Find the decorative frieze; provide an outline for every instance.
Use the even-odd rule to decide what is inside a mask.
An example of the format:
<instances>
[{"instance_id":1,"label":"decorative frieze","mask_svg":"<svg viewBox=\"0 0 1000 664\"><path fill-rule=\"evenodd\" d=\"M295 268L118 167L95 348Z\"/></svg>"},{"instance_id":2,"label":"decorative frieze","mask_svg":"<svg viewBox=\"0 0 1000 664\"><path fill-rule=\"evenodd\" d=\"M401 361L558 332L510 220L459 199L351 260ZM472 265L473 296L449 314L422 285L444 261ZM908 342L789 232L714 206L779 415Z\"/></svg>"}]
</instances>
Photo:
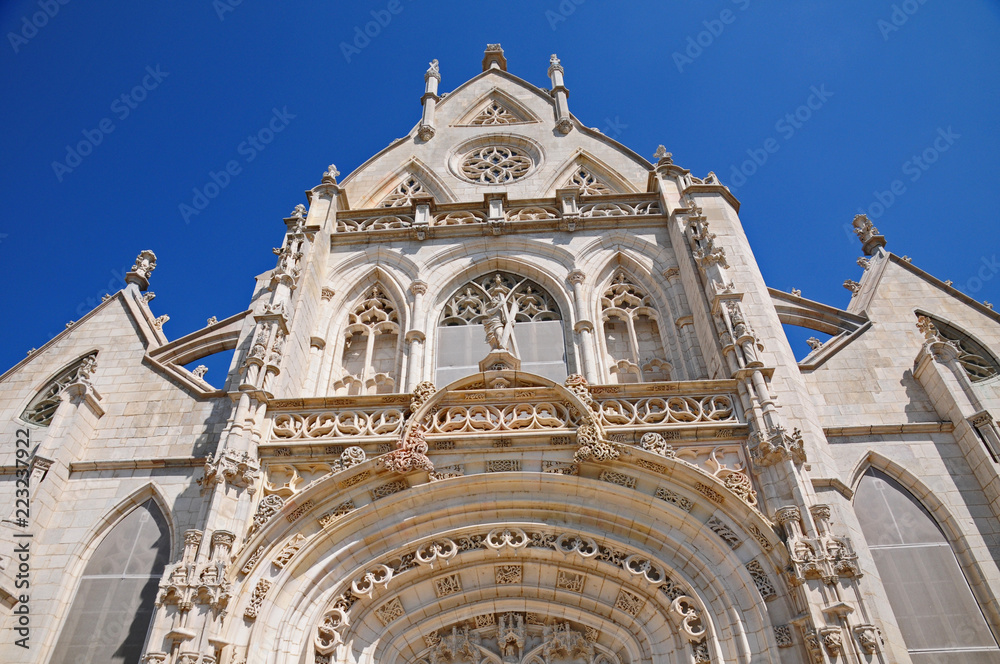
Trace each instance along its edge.
<instances>
[{"instance_id":1,"label":"decorative frieze","mask_svg":"<svg viewBox=\"0 0 1000 664\"><path fill-rule=\"evenodd\" d=\"M555 585L556 589L565 590L572 592L582 593L586 578L584 574L560 569L557 573L556 581Z\"/></svg>"},{"instance_id":2,"label":"decorative frieze","mask_svg":"<svg viewBox=\"0 0 1000 664\"><path fill-rule=\"evenodd\" d=\"M394 480L378 486L370 490L370 494L373 501L383 498L398 492L403 491L409 488L409 486L404 480Z\"/></svg>"},{"instance_id":3,"label":"decorative frieze","mask_svg":"<svg viewBox=\"0 0 1000 664\"><path fill-rule=\"evenodd\" d=\"M732 549L737 549L742 543L742 539L720 519L713 514L705 524L725 542Z\"/></svg>"},{"instance_id":4,"label":"decorative frieze","mask_svg":"<svg viewBox=\"0 0 1000 664\"><path fill-rule=\"evenodd\" d=\"M623 588L620 590L615 603L615 608L635 618L643 607L645 603L643 599Z\"/></svg>"},{"instance_id":5,"label":"decorative frieze","mask_svg":"<svg viewBox=\"0 0 1000 664\"><path fill-rule=\"evenodd\" d=\"M759 562L755 558L744 565L755 584L758 590L765 601L769 601L777 597L777 592L769 577Z\"/></svg>"},{"instance_id":6,"label":"decorative frieze","mask_svg":"<svg viewBox=\"0 0 1000 664\"><path fill-rule=\"evenodd\" d=\"M343 502L331 510L323 514L318 517L321 527L326 528L330 526L335 522L355 509L355 503L350 499Z\"/></svg>"},{"instance_id":7,"label":"decorative frieze","mask_svg":"<svg viewBox=\"0 0 1000 664\"><path fill-rule=\"evenodd\" d=\"M636 487L637 478L626 474L605 469L600 473L599 480L607 482L632 489Z\"/></svg>"},{"instance_id":8,"label":"decorative frieze","mask_svg":"<svg viewBox=\"0 0 1000 664\"><path fill-rule=\"evenodd\" d=\"M270 580L260 579L255 586L250 598L249 604L244 611L244 618L251 620L256 619L265 597L272 584Z\"/></svg>"},{"instance_id":9,"label":"decorative frieze","mask_svg":"<svg viewBox=\"0 0 1000 664\"><path fill-rule=\"evenodd\" d=\"M272 561L273 565L280 569L284 568L295 554L301 549L306 539L304 535L300 533L296 533L282 548L281 550Z\"/></svg>"},{"instance_id":10,"label":"decorative frieze","mask_svg":"<svg viewBox=\"0 0 1000 664\"><path fill-rule=\"evenodd\" d=\"M692 501L685 497L671 490L664 487L658 487L654 495L656 498L672 504L689 513L695 504Z\"/></svg>"},{"instance_id":11,"label":"decorative frieze","mask_svg":"<svg viewBox=\"0 0 1000 664\"><path fill-rule=\"evenodd\" d=\"M434 587L436 596L439 598L456 593L461 592L462 588L461 582L457 573L445 576L434 579Z\"/></svg>"},{"instance_id":12,"label":"decorative frieze","mask_svg":"<svg viewBox=\"0 0 1000 664\"><path fill-rule=\"evenodd\" d=\"M794 646L791 627L786 624L773 626L773 631L776 643L779 648L786 648Z\"/></svg>"},{"instance_id":13,"label":"decorative frieze","mask_svg":"<svg viewBox=\"0 0 1000 664\"><path fill-rule=\"evenodd\" d=\"M495 566L495 580L497 585L503 585L518 584L522 582L522 565L501 565Z\"/></svg>"},{"instance_id":14,"label":"decorative frieze","mask_svg":"<svg viewBox=\"0 0 1000 664\"><path fill-rule=\"evenodd\" d=\"M516 472L521 471L522 463L520 459L495 459L486 461L486 472Z\"/></svg>"},{"instance_id":15,"label":"decorative frieze","mask_svg":"<svg viewBox=\"0 0 1000 664\"><path fill-rule=\"evenodd\" d=\"M404 615L405 611L398 598L393 599L374 610L374 612L379 621L385 626Z\"/></svg>"}]
</instances>

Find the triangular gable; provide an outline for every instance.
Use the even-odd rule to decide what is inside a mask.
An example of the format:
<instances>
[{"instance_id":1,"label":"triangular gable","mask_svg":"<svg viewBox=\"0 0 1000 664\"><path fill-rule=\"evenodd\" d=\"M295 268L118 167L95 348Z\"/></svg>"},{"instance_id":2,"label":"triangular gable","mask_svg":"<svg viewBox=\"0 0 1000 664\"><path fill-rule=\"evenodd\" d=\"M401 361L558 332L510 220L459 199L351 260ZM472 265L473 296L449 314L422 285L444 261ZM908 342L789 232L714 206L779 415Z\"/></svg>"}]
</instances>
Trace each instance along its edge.
<instances>
[{"instance_id":1,"label":"triangular gable","mask_svg":"<svg viewBox=\"0 0 1000 664\"><path fill-rule=\"evenodd\" d=\"M456 126L489 126L519 124L542 122L539 118L526 107L510 95L499 88L495 88L471 105L471 110L461 120L455 123Z\"/></svg>"}]
</instances>

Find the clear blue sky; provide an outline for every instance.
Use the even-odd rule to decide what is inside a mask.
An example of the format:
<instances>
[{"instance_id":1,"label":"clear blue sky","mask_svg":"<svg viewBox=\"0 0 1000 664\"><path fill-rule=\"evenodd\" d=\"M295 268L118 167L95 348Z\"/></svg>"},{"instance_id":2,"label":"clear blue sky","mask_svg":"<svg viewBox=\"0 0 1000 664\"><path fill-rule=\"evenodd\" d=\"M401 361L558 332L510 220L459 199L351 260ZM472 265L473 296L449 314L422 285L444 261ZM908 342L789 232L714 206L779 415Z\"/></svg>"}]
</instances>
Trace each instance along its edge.
<instances>
[{"instance_id":1,"label":"clear blue sky","mask_svg":"<svg viewBox=\"0 0 1000 664\"><path fill-rule=\"evenodd\" d=\"M273 268L285 217L333 161L345 175L418 122L426 63L440 59L444 93L480 72L486 43L503 43L512 73L545 87L549 54L557 52L565 66L572 113L649 158L661 142L698 176L714 170L742 201L741 215L768 284L843 308L850 299L841 282L859 276L860 244L843 229L860 208L873 209L898 180L892 202L872 215L893 251L978 298L1000 303L1000 274L980 282L976 274L999 253L997 163L1000 146L1000 5L982 0L916 0L621 2L598 0L487 3L416 0L333 2L206 0L162 3L19 0L0 5L2 89L0 253L6 285L0 296L5 315L0 370L8 368L100 302L101 293L122 288L121 276L142 248L156 251L153 312L171 316L164 329L171 339L246 308L255 275ZM233 159L241 169L199 215L184 219L179 209ZM269 124L275 109L286 114L283 129L262 151L242 143ZM734 172L768 143L773 152L743 183ZM66 150L86 140L97 144L77 161ZM368 43L355 37L376 18Z\"/></svg>"}]
</instances>

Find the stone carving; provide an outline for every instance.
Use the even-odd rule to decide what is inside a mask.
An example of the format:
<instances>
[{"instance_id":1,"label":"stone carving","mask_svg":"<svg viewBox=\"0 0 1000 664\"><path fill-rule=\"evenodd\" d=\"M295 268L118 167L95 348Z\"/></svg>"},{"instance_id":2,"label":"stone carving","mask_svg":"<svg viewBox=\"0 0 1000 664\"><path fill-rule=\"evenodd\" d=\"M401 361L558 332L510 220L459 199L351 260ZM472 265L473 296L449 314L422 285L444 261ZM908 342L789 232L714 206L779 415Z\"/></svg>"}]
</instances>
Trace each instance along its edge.
<instances>
[{"instance_id":1,"label":"stone carving","mask_svg":"<svg viewBox=\"0 0 1000 664\"><path fill-rule=\"evenodd\" d=\"M397 187L387 196L382 201L378 206L382 208L399 207L403 207L410 206L415 196L427 193L422 183L413 176L409 175L403 179Z\"/></svg>"},{"instance_id":2,"label":"stone carving","mask_svg":"<svg viewBox=\"0 0 1000 664\"><path fill-rule=\"evenodd\" d=\"M880 233L867 216L863 214L855 215L852 223L855 233L864 245Z\"/></svg>"},{"instance_id":3,"label":"stone carving","mask_svg":"<svg viewBox=\"0 0 1000 664\"><path fill-rule=\"evenodd\" d=\"M430 653L428 658L430 664L458 664L465 662L476 664L480 659L479 649L470 638L468 627L464 626L460 629L453 625L451 635L438 635L440 640Z\"/></svg>"},{"instance_id":4,"label":"stone carving","mask_svg":"<svg viewBox=\"0 0 1000 664\"><path fill-rule=\"evenodd\" d=\"M410 413L414 413L436 393L436 388L432 382L428 381L422 381L415 386L411 397L409 409Z\"/></svg>"},{"instance_id":5,"label":"stone carving","mask_svg":"<svg viewBox=\"0 0 1000 664\"><path fill-rule=\"evenodd\" d=\"M793 639L790 625L785 624L773 626L774 635L778 648L787 648L793 646Z\"/></svg>"},{"instance_id":6,"label":"stone carving","mask_svg":"<svg viewBox=\"0 0 1000 664\"><path fill-rule=\"evenodd\" d=\"M522 582L522 565L499 565L495 567L495 581L497 585L503 585L518 584Z\"/></svg>"},{"instance_id":7,"label":"stone carving","mask_svg":"<svg viewBox=\"0 0 1000 664\"><path fill-rule=\"evenodd\" d=\"M336 178L341 174L335 165L336 164L330 164L327 169L323 174L322 179L324 183L336 184Z\"/></svg>"},{"instance_id":8,"label":"stone carving","mask_svg":"<svg viewBox=\"0 0 1000 664\"><path fill-rule=\"evenodd\" d=\"M229 449L225 449L218 452L214 458L207 458L204 467L204 475L199 481L203 488L208 488L221 481L237 488L246 488L251 494L255 492L255 483L259 476L259 463L248 452Z\"/></svg>"},{"instance_id":9,"label":"stone carving","mask_svg":"<svg viewBox=\"0 0 1000 664\"><path fill-rule=\"evenodd\" d=\"M638 478L618 472L609 470L603 470L599 477L600 480L628 488L634 489Z\"/></svg>"},{"instance_id":10,"label":"stone carving","mask_svg":"<svg viewBox=\"0 0 1000 664\"><path fill-rule=\"evenodd\" d=\"M670 610L672 617L680 623L681 631L690 643L698 643L705 637L706 629L701 618L701 611L691 597L681 595L675 598L671 603Z\"/></svg>"},{"instance_id":11,"label":"stone carving","mask_svg":"<svg viewBox=\"0 0 1000 664\"><path fill-rule=\"evenodd\" d=\"M436 563L442 561L446 563L458 553L458 548L454 541L447 538L442 538L425 543L419 546L415 551L414 555L416 562L423 565L427 565L433 568Z\"/></svg>"},{"instance_id":12,"label":"stone carving","mask_svg":"<svg viewBox=\"0 0 1000 664\"><path fill-rule=\"evenodd\" d=\"M462 587L458 574L452 574L446 576L440 577L434 580L434 584L435 592L438 598L439 598L462 591Z\"/></svg>"},{"instance_id":13,"label":"stone carving","mask_svg":"<svg viewBox=\"0 0 1000 664\"><path fill-rule=\"evenodd\" d=\"M806 340L806 342L812 350L819 350L823 345L822 341L815 337L811 337Z\"/></svg>"},{"instance_id":14,"label":"stone carving","mask_svg":"<svg viewBox=\"0 0 1000 664\"><path fill-rule=\"evenodd\" d=\"M577 428L577 437L578 449L573 457L576 462L592 461L599 462L617 460L621 453L619 445L602 440L596 426L592 424L584 424Z\"/></svg>"},{"instance_id":15,"label":"stone carving","mask_svg":"<svg viewBox=\"0 0 1000 664\"><path fill-rule=\"evenodd\" d=\"M579 475L579 465L574 463L563 463L551 460L542 460L542 472L544 473L577 476Z\"/></svg>"},{"instance_id":16,"label":"stone carving","mask_svg":"<svg viewBox=\"0 0 1000 664\"><path fill-rule=\"evenodd\" d=\"M436 466L434 471L431 471L429 474L431 481L437 481L465 476L464 464L455 464L447 466ZM436 446L436 449L442 449Z\"/></svg>"},{"instance_id":17,"label":"stone carving","mask_svg":"<svg viewBox=\"0 0 1000 664\"><path fill-rule=\"evenodd\" d=\"M491 348L511 351L513 329L516 322L559 320L560 314L553 298L532 280L503 272L497 272L490 276L483 276L464 285L446 302L439 325L445 326L483 324Z\"/></svg>"},{"instance_id":18,"label":"stone carving","mask_svg":"<svg viewBox=\"0 0 1000 664\"><path fill-rule=\"evenodd\" d=\"M881 643L881 637L878 630L874 625L868 624L860 624L853 627L854 634L859 646L866 654L870 655L874 654L880 649Z\"/></svg>"},{"instance_id":19,"label":"stone carving","mask_svg":"<svg viewBox=\"0 0 1000 664\"><path fill-rule=\"evenodd\" d=\"M807 461L802 436L798 429L794 429L790 435L782 425L777 425L766 431L753 431L748 438L751 456L758 467L766 467L774 465L782 461L790 460L797 464L801 464Z\"/></svg>"},{"instance_id":20,"label":"stone carving","mask_svg":"<svg viewBox=\"0 0 1000 664\"><path fill-rule=\"evenodd\" d=\"M244 611L244 617L249 620L253 620L257 617L266 594L272 585L270 580L260 579L254 588L248 605Z\"/></svg>"},{"instance_id":21,"label":"stone carving","mask_svg":"<svg viewBox=\"0 0 1000 664\"><path fill-rule=\"evenodd\" d=\"M356 508L353 500L347 500L331 510L318 517L321 527L326 528L342 517L345 516Z\"/></svg>"},{"instance_id":22,"label":"stone carving","mask_svg":"<svg viewBox=\"0 0 1000 664\"><path fill-rule=\"evenodd\" d=\"M723 539L730 548L735 549L739 547L742 543L741 538L716 516L712 515L706 523L709 528Z\"/></svg>"},{"instance_id":23,"label":"stone carving","mask_svg":"<svg viewBox=\"0 0 1000 664\"><path fill-rule=\"evenodd\" d=\"M503 549L509 547L516 551L527 546L530 540L524 530L517 528L503 528L491 530L484 539L484 543L487 548L493 550L499 555Z\"/></svg>"},{"instance_id":24,"label":"stone carving","mask_svg":"<svg viewBox=\"0 0 1000 664\"><path fill-rule=\"evenodd\" d=\"M615 603L615 608L620 610L633 617L636 617L643 607L645 603L640 597L624 589L620 590Z\"/></svg>"},{"instance_id":25,"label":"stone carving","mask_svg":"<svg viewBox=\"0 0 1000 664\"><path fill-rule=\"evenodd\" d=\"M378 564L368 569L352 581L351 588L353 593L358 596L365 595L370 598L374 592L377 586L387 587L393 576L394 572L392 568L386 565Z\"/></svg>"},{"instance_id":26,"label":"stone carving","mask_svg":"<svg viewBox=\"0 0 1000 664\"><path fill-rule=\"evenodd\" d=\"M284 504L284 500L281 496L273 495L267 495L259 503L247 536L250 537L256 532L276 514L281 510Z\"/></svg>"},{"instance_id":27,"label":"stone carving","mask_svg":"<svg viewBox=\"0 0 1000 664\"><path fill-rule=\"evenodd\" d=\"M487 460L486 465L486 472L517 472L521 470L521 459L500 459L498 460Z\"/></svg>"},{"instance_id":28,"label":"stone carving","mask_svg":"<svg viewBox=\"0 0 1000 664\"><path fill-rule=\"evenodd\" d=\"M664 487L658 487L654 495L656 498L672 504L689 513L695 504L692 501L680 495L675 492Z\"/></svg>"},{"instance_id":29,"label":"stone carving","mask_svg":"<svg viewBox=\"0 0 1000 664\"><path fill-rule=\"evenodd\" d=\"M263 555L266 550L266 545L262 544L256 549L241 569L241 573L246 574L250 573L255 565Z\"/></svg>"},{"instance_id":30,"label":"stone carving","mask_svg":"<svg viewBox=\"0 0 1000 664\"><path fill-rule=\"evenodd\" d=\"M560 217L560 212L556 209L543 206L525 206L527 207L512 208L506 211L505 215L506 221L534 221L556 219Z\"/></svg>"},{"instance_id":31,"label":"stone carving","mask_svg":"<svg viewBox=\"0 0 1000 664\"><path fill-rule=\"evenodd\" d=\"M308 500L286 515L286 520L290 523L295 521L314 507L314 503L312 500Z\"/></svg>"},{"instance_id":32,"label":"stone carving","mask_svg":"<svg viewBox=\"0 0 1000 664\"><path fill-rule=\"evenodd\" d=\"M390 230L409 228L414 227L414 217L404 214L396 214L392 215L382 215L356 218L338 217L337 222L337 232L356 232Z\"/></svg>"},{"instance_id":33,"label":"stone carving","mask_svg":"<svg viewBox=\"0 0 1000 664\"><path fill-rule=\"evenodd\" d=\"M567 188L577 188L582 196L586 196L607 195L615 193L611 188L598 178L585 166L580 166L570 177L564 186Z\"/></svg>"},{"instance_id":34,"label":"stone carving","mask_svg":"<svg viewBox=\"0 0 1000 664\"><path fill-rule=\"evenodd\" d=\"M566 590L572 592L582 593L586 578L584 574L576 573L560 569L558 571L555 586L557 589Z\"/></svg>"},{"instance_id":35,"label":"stone carving","mask_svg":"<svg viewBox=\"0 0 1000 664\"><path fill-rule=\"evenodd\" d=\"M378 486L368 492L371 494L372 500L378 500L398 492L408 489L409 485L404 481L400 480L396 480Z\"/></svg>"},{"instance_id":36,"label":"stone carving","mask_svg":"<svg viewBox=\"0 0 1000 664\"><path fill-rule=\"evenodd\" d=\"M309 413L280 413L275 416L272 423L272 433L277 439L309 439L398 435L402 430L405 417L403 411L397 408L377 408L375 409L350 409Z\"/></svg>"},{"instance_id":37,"label":"stone carving","mask_svg":"<svg viewBox=\"0 0 1000 664\"><path fill-rule=\"evenodd\" d=\"M573 421L568 407L564 404L547 402L531 403L526 402L500 406L485 405L465 406L452 406L435 411L427 432L437 434L480 433L556 429L571 428Z\"/></svg>"},{"instance_id":38,"label":"stone carving","mask_svg":"<svg viewBox=\"0 0 1000 664\"><path fill-rule=\"evenodd\" d=\"M495 626L495 614L489 613L475 616L474 621L477 629L481 629Z\"/></svg>"},{"instance_id":39,"label":"stone carving","mask_svg":"<svg viewBox=\"0 0 1000 664\"><path fill-rule=\"evenodd\" d=\"M305 542L306 538L302 533L296 533L282 548L272 562L274 566L280 569L284 568L290 561L293 556L299 551Z\"/></svg>"},{"instance_id":40,"label":"stone carving","mask_svg":"<svg viewBox=\"0 0 1000 664\"><path fill-rule=\"evenodd\" d=\"M147 281L156 267L156 256L151 250L145 250L140 253L130 271Z\"/></svg>"},{"instance_id":41,"label":"stone carving","mask_svg":"<svg viewBox=\"0 0 1000 664\"><path fill-rule=\"evenodd\" d=\"M162 315L154 319L153 324L154 328L158 329L162 329L163 325L171 319L168 315Z\"/></svg>"},{"instance_id":42,"label":"stone carving","mask_svg":"<svg viewBox=\"0 0 1000 664\"><path fill-rule=\"evenodd\" d=\"M461 163L460 170L461 174L469 180L478 184L496 185L509 184L522 178L530 171L534 164L530 156L524 151L515 147L500 145L490 145L481 148L477 148L466 154Z\"/></svg>"},{"instance_id":43,"label":"stone carving","mask_svg":"<svg viewBox=\"0 0 1000 664\"><path fill-rule=\"evenodd\" d=\"M325 612L322 622L317 630L317 635L314 640L314 646L319 655L328 655L332 653L338 644L339 646L343 641L340 631L349 624L348 616L343 608L335 607Z\"/></svg>"},{"instance_id":44,"label":"stone carving","mask_svg":"<svg viewBox=\"0 0 1000 664\"><path fill-rule=\"evenodd\" d=\"M859 282L849 279L844 281L843 286L847 289L851 291L852 297L856 295L860 292L861 288L861 284Z\"/></svg>"},{"instance_id":45,"label":"stone carving","mask_svg":"<svg viewBox=\"0 0 1000 664\"><path fill-rule=\"evenodd\" d=\"M511 124L515 124L523 121L504 106L496 100L492 100L482 111L472 119L471 124L477 126L487 126Z\"/></svg>"},{"instance_id":46,"label":"stone carving","mask_svg":"<svg viewBox=\"0 0 1000 664\"><path fill-rule=\"evenodd\" d=\"M543 643L542 652L545 662L554 662L568 659L574 661L581 659L585 662L593 662L595 654L594 646L582 633L573 629L569 623L554 623L556 624L543 626Z\"/></svg>"},{"instance_id":47,"label":"stone carving","mask_svg":"<svg viewBox=\"0 0 1000 664\"><path fill-rule=\"evenodd\" d=\"M82 357L78 361L55 376L40 390L21 414L21 419L30 423L47 427L51 422L59 405L62 401L62 395L71 384L83 385L88 391L93 392L92 379L97 366L97 351Z\"/></svg>"},{"instance_id":48,"label":"stone carving","mask_svg":"<svg viewBox=\"0 0 1000 664\"><path fill-rule=\"evenodd\" d=\"M300 222L304 221L307 215L307 211L305 205L300 203L296 205L290 214L288 218L296 220Z\"/></svg>"},{"instance_id":49,"label":"stone carving","mask_svg":"<svg viewBox=\"0 0 1000 664\"><path fill-rule=\"evenodd\" d=\"M777 592L766 572L758 561L755 558L744 565L753 580L757 588L765 601L769 601L777 597Z\"/></svg>"},{"instance_id":50,"label":"stone carving","mask_svg":"<svg viewBox=\"0 0 1000 664\"><path fill-rule=\"evenodd\" d=\"M654 201L649 202L631 203L617 201L612 203L589 203L581 205L579 209L579 215L583 218L610 217L658 215L662 213L658 203Z\"/></svg>"},{"instance_id":51,"label":"stone carving","mask_svg":"<svg viewBox=\"0 0 1000 664\"><path fill-rule=\"evenodd\" d=\"M705 422L737 422L738 420L732 398L728 395L713 395L704 397L688 396L624 398L598 400L599 421L606 427L630 427L642 425L675 424L689 424Z\"/></svg>"},{"instance_id":52,"label":"stone carving","mask_svg":"<svg viewBox=\"0 0 1000 664\"><path fill-rule=\"evenodd\" d=\"M518 613L507 613L501 615L498 625L496 637L502 660L505 664L516 664L522 661L527 634L524 622L524 616Z\"/></svg>"},{"instance_id":53,"label":"stone carving","mask_svg":"<svg viewBox=\"0 0 1000 664\"><path fill-rule=\"evenodd\" d=\"M745 502L752 507L756 507L757 503L757 495L755 490L753 490L750 478L744 473L736 471L731 471L726 473L723 479L725 486Z\"/></svg>"},{"instance_id":54,"label":"stone carving","mask_svg":"<svg viewBox=\"0 0 1000 664\"><path fill-rule=\"evenodd\" d=\"M397 442L395 450L381 457L380 461L385 468L392 472L405 473L420 469L430 472L434 470L434 465L426 454L428 450L428 445L425 438L425 428L421 423L411 429Z\"/></svg>"},{"instance_id":55,"label":"stone carving","mask_svg":"<svg viewBox=\"0 0 1000 664\"><path fill-rule=\"evenodd\" d=\"M643 435L640 441L640 446L645 450L666 458L676 458L676 453L673 446L669 445L661 434L650 432Z\"/></svg>"},{"instance_id":56,"label":"stone carving","mask_svg":"<svg viewBox=\"0 0 1000 664\"><path fill-rule=\"evenodd\" d=\"M837 627L826 627L819 630L824 646L829 654L833 657L837 656L841 653L843 648L842 633L841 629Z\"/></svg>"},{"instance_id":57,"label":"stone carving","mask_svg":"<svg viewBox=\"0 0 1000 664\"><path fill-rule=\"evenodd\" d=\"M374 610L376 616L384 626L401 617L406 613L398 598L393 599Z\"/></svg>"}]
</instances>

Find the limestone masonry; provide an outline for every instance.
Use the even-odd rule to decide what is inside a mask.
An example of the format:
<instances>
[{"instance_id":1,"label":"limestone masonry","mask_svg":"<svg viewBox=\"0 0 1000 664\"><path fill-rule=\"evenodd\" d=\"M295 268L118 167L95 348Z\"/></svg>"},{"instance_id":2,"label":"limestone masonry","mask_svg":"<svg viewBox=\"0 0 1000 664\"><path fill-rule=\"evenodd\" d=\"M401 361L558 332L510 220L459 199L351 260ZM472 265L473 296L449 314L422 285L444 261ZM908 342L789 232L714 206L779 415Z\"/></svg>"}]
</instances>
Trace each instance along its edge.
<instances>
[{"instance_id":1,"label":"limestone masonry","mask_svg":"<svg viewBox=\"0 0 1000 664\"><path fill-rule=\"evenodd\" d=\"M274 270L259 277L247 309L176 340L166 338L149 289L157 258L143 250L120 291L0 377L3 436L0 457L0 661L39 664L743 664L1000 663L1000 475L999 314L886 250L886 240L863 214L853 220L863 256L846 311L766 287L741 224L738 200L713 174L696 178L661 147L650 162L570 114L563 65L552 55L547 91L511 75L500 45L488 45L481 74L443 95L437 60L427 70L420 123L343 179L332 164L287 219ZM808 356L796 362L782 324L816 329ZM228 376L213 376L198 360L223 351L233 353Z\"/></svg>"}]
</instances>

